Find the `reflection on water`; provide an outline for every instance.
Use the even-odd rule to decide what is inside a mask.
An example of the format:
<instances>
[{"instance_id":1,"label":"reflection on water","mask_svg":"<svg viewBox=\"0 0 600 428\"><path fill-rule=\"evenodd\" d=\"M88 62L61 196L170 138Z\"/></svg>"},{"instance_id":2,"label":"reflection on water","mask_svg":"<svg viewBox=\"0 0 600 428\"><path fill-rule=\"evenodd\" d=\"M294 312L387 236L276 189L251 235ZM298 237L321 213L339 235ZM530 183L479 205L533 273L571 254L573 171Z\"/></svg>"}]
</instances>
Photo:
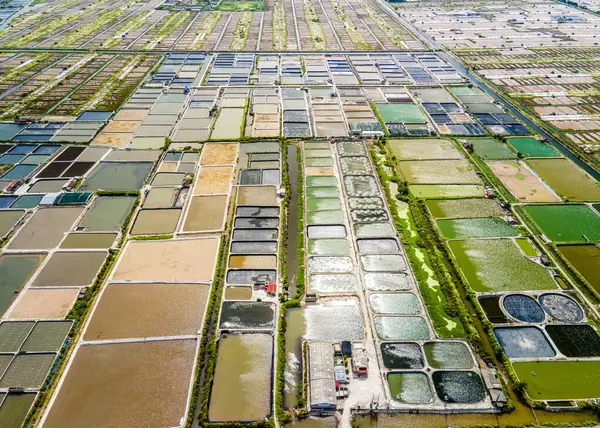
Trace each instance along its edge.
<instances>
[{"instance_id":1,"label":"reflection on water","mask_svg":"<svg viewBox=\"0 0 600 428\"><path fill-rule=\"evenodd\" d=\"M312 340L333 341L350 340L362 340L364 336L361 315L357 301L353 299L346 299L344 300L337 300L318 305L310 306L305 309L307 328L306 338Z\"/></svg>"}]
</instances>

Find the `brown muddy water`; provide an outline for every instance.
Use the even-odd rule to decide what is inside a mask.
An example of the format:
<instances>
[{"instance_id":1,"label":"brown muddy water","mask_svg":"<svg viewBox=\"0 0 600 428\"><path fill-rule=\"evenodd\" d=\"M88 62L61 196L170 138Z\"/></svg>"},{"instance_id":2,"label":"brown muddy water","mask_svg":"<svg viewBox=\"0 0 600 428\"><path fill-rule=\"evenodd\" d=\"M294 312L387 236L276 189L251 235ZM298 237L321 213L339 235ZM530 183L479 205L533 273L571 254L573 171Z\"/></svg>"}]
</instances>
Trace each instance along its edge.
<instances>
[{"instance_id":1,"label":"brown muddy water","mask_svg":"<svg viewBox=\"0 0 600 428\"><path fill-rule=\"evenodd\" d=\"M184 225L183 226L183 231L190 232L217 231L223 229L227 204L227 196L197 196L192 198Z\"/></svg>"},{"instance_id":2,"label":"brown muddy water","mask_svg":"<svg viewBox=\"0 0 600 428\"><path fill-rule=\"evenodd\" d=\"M84 286L92 284L100 268L107 257L107 253L103 251L97 252L89 252L60 252L54 253L33 282L33 286Z\"/></svg>"},{"instance_id":3,"label":"brown muddy water","mask_svg":"<svg viewBox=\"0 0 600 428\"><path fill-rule=\"evenodd\" d=\"M133 227L131 231L131 235L149 235L172 234L176 229L182 209L145 209L140 211L136 219Z\"/></svg>"},{"instance_id":4,"label":"brown muddy water","mask_svg":"<svg viewBox=\"0 0 600 428\"><path fill-rule=\"evenodd\" d=\"M101 297L84 336L85 340L96 340L187 335L194 335L200 330L210 289L208 285L200 284L113 284L108 285Z\"/></svg>"},{"instance_id":5,"label":"brown muddy water","mask_svg":"<svg viewBox=\"0 0 600 428\"><path fill-rule=\"evenodd\" d=\"M95 425L109 428L128 427L156 427L179 426L185 413L197 344L195 340L173 340L167 341L129 343L87 346L80 347L49 412L44 426L48 428L78 428L89 425L91 420Z\"/></svg>"},{"instance_id":6,"label":"brown muddy water","mask_svg":"<svg viewBox=\"0 0 600 428\"><path fill-rule=\"evenodd\" d=\"M114 281L191 282L206 282L212 280L215 261L219 245L219 238L197 238L195 239L140 241L133 241L128 244L119 262L113 277Z\"/></svg>"},{"instance_id":7,"label":"brown muddy water","mask_svg":"<svg viewBox=\"0 0 600 428\"><path fill-rule=\"evenodd\" d=\"M38 209L16 236L9 246L9 249L46 249L56 247L83 211L83 207L72 207L58 208L55 207Z\"/></svg>"},{"instance_id":8,"label":"brown muddy water","mask_svg":"<svg viewBox=\"0 0 600 428\"><path fill-rule=\"evenodd\" d=\"M227 286L225 290L225 294L224 296L226 300L251 300L253 293L252 287L236 286Z\"/></svg>"},{"instance_id":9,"label":"brown muddy water","mask_svg":"<svg viewBox=\"0 0 600 428\"><path fill-rule=\"evenodd\" d=\"M273 351L273 339L271 335L265 334L233 334L220 337L218 348L217 360L209 407L209 420L215 422L238 421L256 421L266 418L270 413L272 355Z\"/></svg>"},{"instance_id":10,"label":"brown muddy water","mask_svg":"<svg viewBox=\"0 0 600 428\"><path fill-rule=\"evenodd\" d=\"M60 249L80 249L85 248L96 249L103 249L110 248L113 244L117 236L117 233L70 233L60 245Z\"/></svg>"}]
</instances>

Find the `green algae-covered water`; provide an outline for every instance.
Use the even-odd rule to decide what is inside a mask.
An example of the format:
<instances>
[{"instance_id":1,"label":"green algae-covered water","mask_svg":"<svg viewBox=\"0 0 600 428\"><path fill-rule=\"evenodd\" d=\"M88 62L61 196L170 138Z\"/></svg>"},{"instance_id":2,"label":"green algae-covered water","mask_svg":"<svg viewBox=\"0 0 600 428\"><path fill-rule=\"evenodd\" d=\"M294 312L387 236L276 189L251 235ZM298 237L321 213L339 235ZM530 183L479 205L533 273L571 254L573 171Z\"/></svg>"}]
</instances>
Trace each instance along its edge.
<instances>
[{"instance_id":1,"label":"green algae-covered water","mask_svg":"<svg viewBox=\"0 0 600 428\"><path fill-rule=\"evenodd\" d=\"M496 218L475 218L471 219L444 219L436 221L443 236L447 239L482 238L487 237L504 237L519 236L519 232L503 220Z\"/></svg>"},{"instance_id":2,"label":"green algae-covered water","mask_svg":"<svg viewBox=\"0 0 600 428\"><path fill-rule=\"evenodd\" d=\"M427 361L431 367L438 369L468 369L474 367L474 362L467 345L465 343L457 342L428 342L423 345Z\"/></svg>"},{"instance_id":3,"label":"green algae-covered water","mask_svg":"<svg viewBox=\"0 0 600 428\"><path fill-rule=\"evenodd\" d=\"M341 203L339 198L328 198L316 197L312 198L308 197L306 204L307 211L335 210L341 210Z\"/></svg>"},{"instance_id":4,"label":"green algae-covered water","mask_svg":"<svg viewBox=\"0 0 600 428\"><path fill-rule=\"evenodd\" d=\"M316 224L339 224L344 222L343 211L333 210L328 211L311 211L307 213L307 222L309 225Z\"/></svg>"},{"instance_id":5,"label":"green algae-covered water","mask_svg":"<svg viewBox=\"0 0 600 428\"><path fill-rule=\"evenodd\" d=\"M556 284L547 270L542 266L526 258L511 239L479 239L477 240L463 240L449 241L448 244L472 289L477 292L504 291L538 290L557 289Z\"/></svg>"},{"instance_id":6,"label":"green algae-covered water","mask_svg":"<svg viewBox=\"0 0 600 428\"><path fill-rule=\"evenodd\" d=\"M548 157L561 157L560 152L551 145L552 144L543 143L536 138L530 137L517 137L515 138L509 138L508 142L514 149L525 157L537 157L541 158Z\"/></svg>"},{"instance_id":7,"label":"green algae-covered water","mask_svg":"<svg viewBox=\"0 0 600 428\"><path fill-rule=\"evenodd\" d=\"M395 373L393 372L388 374L387 379L390 389L391 394L393 399L400 402L410 404L421 404L431 402L432 398L432 394L430 384L426 374L418 372Z\"/></svg>"},{"instance_id":8,"label":"green algae-covered water","mask_svg":"<svg viewBox=\"0 0 600 428\"><path fill-rule=\"evenodd\" d=\"M600 292L600 248L593 245L561 245L557 247L561 254L571 263L596 291Z\"/></svg>"},{"instance_id":9,"label":"green algae-covered water","mask_svg":"<svg viewBox=\"0 0 600 428\"><path fill-rule=\"evenodd\" d=\"M600 241L600 216L587 205L580 204L554 205L528 205L524 206L524 210L534 221L549 239L559 242Z\"/></svg>"}]
</instances>

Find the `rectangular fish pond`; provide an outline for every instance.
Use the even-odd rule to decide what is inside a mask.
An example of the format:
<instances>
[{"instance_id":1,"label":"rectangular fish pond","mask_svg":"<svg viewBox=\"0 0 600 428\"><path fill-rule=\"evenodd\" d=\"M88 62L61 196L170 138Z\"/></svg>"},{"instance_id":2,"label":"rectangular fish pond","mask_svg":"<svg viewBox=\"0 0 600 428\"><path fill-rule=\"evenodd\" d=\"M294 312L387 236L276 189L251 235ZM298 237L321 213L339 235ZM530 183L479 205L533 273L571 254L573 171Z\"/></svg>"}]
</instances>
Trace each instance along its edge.
<instances>
[{"instance_id":1,"label":"rectangular fish pond","mask_svg":"<svg viewBox=\"0 0 600 428\"><path fill-rule=\"evenodd\" d=\"M89 191L104 190L110 191L113 190L137 190L141 189L145 181L153 168L153 162L100 162L91 172L82 185L82 189Z\"/></svg>"},{"instance_id":2,"label":"rectangular fish pond","mask_svg":"<svg viewBox=\"0 0 600 428\"><path fill-rule=\"evenodd\" d=\"M547 270L542 266L526 258L514 242L509 239L479 239L475 240L459 240L449 241L448 244L456 260L472 289L477 292L504 291L535 290L556 289L557 285Z\"/></svg>"},{"instance_id":3,"label":"rectangular fish pond","mask_svg":"<svg viewBox=\"0 0 600 428\"><path fill-rule=\"evenodd\" d=\"M272 367L273 339L270 334L223 334L219 340L218 347L217 360L209 403L209 421L216 422L251 421L262 420L269 416L271 409Z\"/></svg>"},{"instance_id":4,"label":"rectangular fish pond","mask_svg":"<svg viewBox=\"0 0 600 428\"><path fill-rule=\"evenodd\" d=\"M196 340L187 339L149 342L123 343L81 346L78 350L50 409L45 422L46 427L74 428L88 425L91 419L101 426L178 426L185 415L197 346Z\"/></svg>"},{"instance_id":5,"label":"rectangular fish pond","mask_svg":"<svg viewBox=\"0 0 600 428\"><path fill-rule=\"evenodd\" d=\"M600 216L587 205L579 204L569 204L565 205L526 205L523 209L533 220L541 230L550 240L558 242L569 242L600 241Z\"/></svg>"}]
</instances>

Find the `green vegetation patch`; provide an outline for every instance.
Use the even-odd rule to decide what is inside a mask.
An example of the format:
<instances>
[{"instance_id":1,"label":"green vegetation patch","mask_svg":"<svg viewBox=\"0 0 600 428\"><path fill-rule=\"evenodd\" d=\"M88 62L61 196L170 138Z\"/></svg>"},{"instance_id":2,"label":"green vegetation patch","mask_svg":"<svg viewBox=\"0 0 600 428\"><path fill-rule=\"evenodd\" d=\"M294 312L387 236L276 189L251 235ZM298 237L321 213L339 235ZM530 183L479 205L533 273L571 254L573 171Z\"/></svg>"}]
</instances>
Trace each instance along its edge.
<instances>
[{"instance_id":1,"label":"green vegetation patch","mask_svg":"<svg viewBox=\"0 0 600 428\"><path fill-rule=\"evenodd\" d=\"M503 211L496 201L488 199L455 199L451 200L429 200L425 202L432 216L436 218L467 218L490 217L498 217L503 215Z\"/></svg>"},{"instance_id":2,"label":"green vegetation patch","mask_svg":"<svg viewBox=\"0 0 600 428\"><path fill-rule=\"evenodd\" d=\"M562 157L559 151L551 145L547 143L543 143L536 138L530 137L515 137L507 140L510 145L519 153L520 153L525 157L537 158L558 157Z\"/></svg>"},{"instance_id":3,"label":"green vegetation patch","mask_svg":"<svg viewBox=\"0 0 600 428\"><path fill-rule=\"evenodd\" d=\"M540 362L519 362L513 363L513 367L520 381L525 382L527 392L531 399L535 400L554 399L552 400L593 398L600 396L600 364L596 361L542 361Z\"/></svg>"},{"instance_id":4,"label":"green vegetation patch","mask_svg":"<svg viewBox=\"0 0 600 428\"><path fill-rule=\"evenodd\" d=\"M517 157L516 153L510 149L510 148L507 144L493 138L480 138L476 139L468 139L467 141L472 144L475 152L477 154L484 159L513 159Z\"/></svg>"},{"instance_id":5,"label":"green vegetation patch","mask_svg":"<svg viewBox=\"0 0 600 428\"><path fill-rule=\"evenodd\" d=\"M600 241L600 216L588 206L583 204L571 204L569 205L528 205L524 206L524 210L533 220L545 235L553 241L562 242L582 242L587 240L594 241Z\"/></svg>"},{"instance_id":6,"label":"green vegetation patch","mask_svg":"<svg viewBox=\"0 0 600 428\"><path fill-rule=\"evenodd\" d=\"M558 159L530 159L528 162L536 171L557 193L570 200L581 201L596 201L600 200L600 185L590 176L575 164L569 160L564 158Z\"/></svg>"},{"instance_id":7,"label":"green vegetation patch","mask_svg":"<svg viewBox=\"0 0 600 428\"><path fill-rule=\"evenodd\" d=\"M472 289L477 292L539 290L556 289L557 285L544 267L526 258L511 239L479 239L477 240L462 240L450 241L448 244Z\"/></svg>"},{"instance_id":8,"label":"green vegetation patch","mask_svg":"<svg viewBox=\"0 0 600 428\"><path fill-rule=\"evenodd\" d=\"M519 236L519 232L503 220L496 218L473 218L471 219L443 219L437 221L438 226L444 238L449 239L483 238L486 237L502 237Z\"/></svg>"}]
</instances>

